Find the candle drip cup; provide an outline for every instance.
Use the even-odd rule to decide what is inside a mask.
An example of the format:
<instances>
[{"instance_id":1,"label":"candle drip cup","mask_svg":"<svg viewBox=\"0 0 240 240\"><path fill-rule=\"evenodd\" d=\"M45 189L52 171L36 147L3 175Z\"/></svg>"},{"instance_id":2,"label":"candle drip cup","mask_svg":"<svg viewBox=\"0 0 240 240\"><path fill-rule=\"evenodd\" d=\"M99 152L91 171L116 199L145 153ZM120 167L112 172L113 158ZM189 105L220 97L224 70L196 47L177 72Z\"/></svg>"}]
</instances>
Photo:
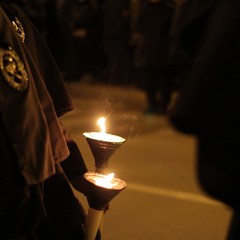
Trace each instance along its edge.
<instances>
[{"instance_id":1,"label":"candle drip cup","mask_svg":"<svg viewBox=\"0 0 240 240\"><path fill-rule=\"evenodd\" d=\"M118 178L114 178L112 179L113 185L112 187L108 187L97 185L96 180L96 179L103 178L106 176L104 175L96 173L88 172L84 174L84 179L85 177L88 187L88 193L87 195L89 206L94 209L99 210L104 210L105 208L111 200L119 194L126 186L126 182Z\"/></svg>"},{"instance_id":2,"label":"candle drip cup","mask_svg":"<svg viewBox=\"0 0 240 240\"><path fill-rule=\"evenodd\" d=\"M125 141L125 139L121 137L115 135L107 134L108 133L103 134L100 132L85 132L87 133L83 133L83 135L86 139L86 140L89 145L95 161L95 171L98 173L102 174L106 174L108 171L108 162L110 158L114 153Z\"/></svg>"}]
</instances>

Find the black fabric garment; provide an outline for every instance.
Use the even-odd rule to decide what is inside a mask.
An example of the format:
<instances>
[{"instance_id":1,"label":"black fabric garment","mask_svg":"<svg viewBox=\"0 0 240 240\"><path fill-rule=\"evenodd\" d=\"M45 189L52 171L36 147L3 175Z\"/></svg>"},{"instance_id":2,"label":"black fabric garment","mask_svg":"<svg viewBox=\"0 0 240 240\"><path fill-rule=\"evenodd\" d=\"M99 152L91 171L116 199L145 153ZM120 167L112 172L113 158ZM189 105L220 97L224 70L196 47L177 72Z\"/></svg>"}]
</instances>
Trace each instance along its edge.
<instances>
[{"instance_id":1,"label":"black fabric garment","mask_svg":"<svg viewBox=\"0 0 240 240\"><path fill-rule=\"evenodd\" d=\"M229 231L227 235L227 240L239 240L240 238L240 227L239 229L240 223L240 217L239 212L234 212L230 225Z\"/></svg>"},{"instance_id":2,"label":"black fabric garment","mask_svg":"<svg viewBox=\"0 0 240 240\"><path fill-rule=\"evenodd\" d=\"M204 190L214 197L222 201L235 209L239 209L240 197L239 173L240 169L239 157L240 113L240 98L239 94L240 82L240 63L239 59L240 51L239 43L240 39L240 30L239 25L240 17L238 11L240 5L240 1L228 0L222 0L217 2L213 1L211 7L206 2L208 14L206 15L204 31L200 42L194 55L192 67L189 71L188 76L184 81L180 95L177 100L171 116L171 120L178 130L186 133L193 134L199 139L198 152L198 167L197 169L200 182ZM182 31L182 35L189 25L194 26L198 19L206 13L201 11L201 14L186 20L186 26ZM199 6L204 5L204 3L199 3Z\"/></svg>"},{"instance_id":3,"label":"black fabric garment","mask_svg":"<svg viewBox=\"0 0 240 240\"><path fill-rule=\"evenodd\" d=\"M208 23L193 59L193 66L189 69L188 74L182 87L181 93L172 113L172 120L179 130L190 133L200 135L205 135L223 137L237 137L239 134L239 116L238 112L240 101L239 94L238 94L240 73L239 70L239 55L240 51L239 44L240 33L238 24L239 16L235 9L238 7L237 2L233 1L230 2L220 1L219 2L205 21ZM197 19L191 23L193 25Z\"/></svg>"},{"instance_id":4,"label":"black fabric garment","mask_svg":"<svg viewBox=\"0 0 240 240\"><path fill-rule=\"evenodd\" d=\"M172 21L170 34L171 40L171 45L168 58L168 62L172 65L172 70L175 71L176 76L180 82L185 81L186 75L191 67L196 53L204 35L205 28L208 20L209 14L210 16L217 0L202 1L200 0L185 0L178 6L176 6L173 17Z\"/></svg>"},{"instance_id":5,"label":"black fabric garment","mask_svg":"<svg viewBox=\"0 0 240 240\"><path fill-rule=\"evenodd\" d=\"M65 175L61 169L59 165L57 167L57 173L46 181L44 184L44 195L43 200L45 204L46 210L46 217L41 225L40 224L36 230L36 234L39 240L53 239L64 240L82 240L86 239L84 224L85 220L85 213L82 207L74 196L71 188Z\"/></svg>"},{"instance_id":6,"label":"black fabric garment","mask_svg":"<svg viewBox=\"0 0 240 240\"><path fill-rule=\"evenodd\" d=\"M236 139L228 139L204 137L199 137L198 142L198 149L197 170L198 178L201 185L206 192L211 196L227 204L235 209L239 210L240 206L240 193L239 195L240 183L239 179L240 163L239 161L240 157L240 151L239 153L240 142Z\"/></svg>"},{"instance_id":7,"label":"black fabric garment","mask_svg":"<svg viewBox=\"0 0 240 240\"><path fill-rule=\"evenodd\" d=\"M37 237L35 231L36 227L43 230L36 233L43 237L45 228L56 229L57 225L61 226L62 233L58 233L64 240L79 239L85 239L83 226L85 214L82 210L81 205L74 196L67 178L57 163L65 160L71 162L66 168L72 177L79 176L86 172L86 168L77 145L62 128L59 117L74 109L73 104L54 61L45 43L37 30L16 5L7 2L6 5L0 5L0 52L2 59L0 73L0 141L1 162L0 181L0 226L0 239L32 240ZM19 35L11 22L16 20L15 16L21 22L25 36L25 42ZM15 86L22 81L26 84L22 89ZM43 220L48 222L47 226L42 224ZM74 170L74 175L70 170Z\"/></svg>"}]
</instances>

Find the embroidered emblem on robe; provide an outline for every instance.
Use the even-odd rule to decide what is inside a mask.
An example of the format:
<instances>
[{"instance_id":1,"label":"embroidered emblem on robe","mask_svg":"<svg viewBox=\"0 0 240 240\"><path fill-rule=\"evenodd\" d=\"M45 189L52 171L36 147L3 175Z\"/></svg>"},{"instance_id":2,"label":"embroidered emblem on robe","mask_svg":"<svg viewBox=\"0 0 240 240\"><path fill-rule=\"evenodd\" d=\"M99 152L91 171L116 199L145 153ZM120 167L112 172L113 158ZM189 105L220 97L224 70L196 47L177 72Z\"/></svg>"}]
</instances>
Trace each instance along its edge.
<instances>
[{"instance_id":1,"label":"embroidered emblem on robe","mask_svg":"<svg viewBox=\"0 0 240 240\"><path fill-rule=\"evenodd\" d=\"M28 78L27 72L23 63L16 52L11 48L6 49L0 48L0 69L1 73L6 81L10 86L16 90L20 91L24 91L28 86L29 81Z\"/></svg>"}]
</instances>

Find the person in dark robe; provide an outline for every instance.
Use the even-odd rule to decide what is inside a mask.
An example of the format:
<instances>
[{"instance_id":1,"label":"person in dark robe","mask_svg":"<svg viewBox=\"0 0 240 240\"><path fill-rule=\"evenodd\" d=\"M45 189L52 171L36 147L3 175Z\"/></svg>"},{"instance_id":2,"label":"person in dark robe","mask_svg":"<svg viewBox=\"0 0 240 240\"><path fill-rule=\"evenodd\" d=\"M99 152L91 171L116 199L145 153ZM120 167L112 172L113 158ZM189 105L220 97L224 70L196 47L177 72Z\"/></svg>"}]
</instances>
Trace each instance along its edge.
<instances>
[{"instance_id":1,"label":"person in dark robe","mask_svg":"<svg viewBox=\"0 0 240 240\"><path fill-rule=\"evenodd\" d=\"M178 22L176 27L177 31L178 43L187 54L189 61L184 76L182 80L181 91L171 112L170 120L175 127L180 131L184 133L191 134L197 137L197 174L199 182L205 192L210 196L224 203L233 209L233 219L226 239L231 240L235 240L240 239L240 220L239 216L240 206L240 151L239 153L240 143L239 137L240 131L240 97L239 93L240 87L240 60L239 62L240 48L239 44L240 38L240 27L239 23L240 19L239 11L240 7L240 2L232 0L210 1L203 1L193 0L186 3L184 10L179 16Z\"/></svg>"},{"instance_id":2,"label":"person in dark robe","mask_svg":"<svg viewBox=\"0 0 240 240\"><path fill-rule=\"evenodd\" d=\"M1 160L0 183L0 239L23 240L31 240L35 239L42 240L49 239L68 240L87 239L85 228L86 214L80 202L73 193L72 186L74 186L89 199L88 188L83 176L87 169L78 146L68 133L61 122L61 118L75 108L54 60L44 40L36 28L17 5L18 1L0 1L0 146ZM97 208L106 206L107 202L99 204L98 200ZM91 199L91 207L95 209L95 199ZM101 238L99 233L95 239Z\"/></svg>"}]
</instances>

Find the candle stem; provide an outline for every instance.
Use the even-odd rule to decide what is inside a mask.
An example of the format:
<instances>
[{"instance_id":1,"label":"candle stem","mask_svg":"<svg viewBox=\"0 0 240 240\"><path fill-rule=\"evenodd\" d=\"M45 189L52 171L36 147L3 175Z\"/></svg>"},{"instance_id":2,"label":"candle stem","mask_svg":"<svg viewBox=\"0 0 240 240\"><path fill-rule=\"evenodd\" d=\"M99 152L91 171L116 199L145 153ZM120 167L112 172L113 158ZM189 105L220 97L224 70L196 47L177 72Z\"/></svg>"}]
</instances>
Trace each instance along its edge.
<instances>
[{"instance_id":1,"label":"candle stem","mask_svg":"<svg viewBox=\"0 0 240 240\"><path fill-rule=\"evenodd\" d=\"M104 210L98 210L91 208L89 208L87 216L86 215L85 225L87 236L87 240L95 240L96 236L102 220L102 215L103 217Z\"/></svg>"}]
</instances>

